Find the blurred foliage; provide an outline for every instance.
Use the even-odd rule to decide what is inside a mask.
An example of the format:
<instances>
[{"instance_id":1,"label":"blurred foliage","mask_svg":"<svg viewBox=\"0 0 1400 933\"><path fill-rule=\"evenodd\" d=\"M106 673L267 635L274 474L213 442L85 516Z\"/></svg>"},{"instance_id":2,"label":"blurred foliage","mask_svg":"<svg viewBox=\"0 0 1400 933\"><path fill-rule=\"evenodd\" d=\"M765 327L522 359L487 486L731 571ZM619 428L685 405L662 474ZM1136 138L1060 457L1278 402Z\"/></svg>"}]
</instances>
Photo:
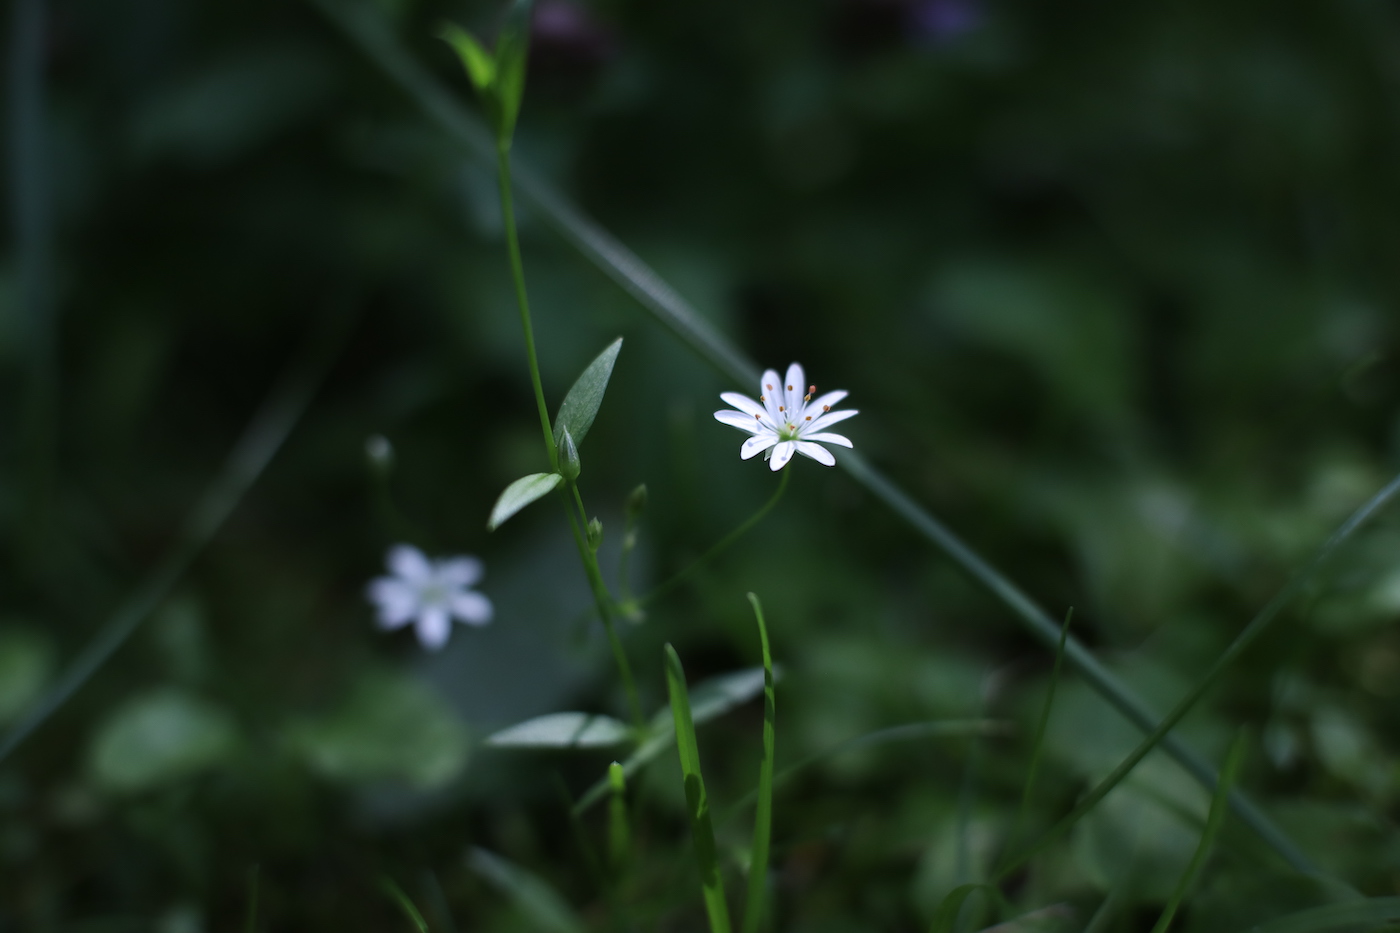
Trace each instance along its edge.
<instances>
[{"instance_id":1,"label":"blurred foliage","mask_svg":"<svg viewBox=\"0 0 1400 933\"><path fill-rule=\"evenodd\" d=\"M376 879L395 877L435 931L533 929L532 912L496 889L519 876L603 929L608 903L569 827L559 783L576 797L605 773L609 754L483 748L493 730L569 708L622 716L622 698L563 522L546 501L487 536L490 504L518 476L545 468L500 234L494 176L445 139L313 6L297 3L188 4L172 0L17 0L43 12L41 119L10 102L9 137L42 144L42 178L12 159L4 198L14 219L39 178L44 226L10 225L0 271L0 721L12 722L158 562L263 398L327 317L353 317L351 336L303 421L170 602L45 726L0 765L0 930L217 930L242 923L250 865L260 865L259 929L407 929ZM516 155L576 198L764 366L801 360L821 387L850 389L855 444L1056 614L1073 604L1076 633L1164 710L1309 554L1400 462L1400 193L1395 8L1378 0L1305 5L914 0L664 4L539 0ZM1050 659L1010 619L838 472L801 461L783 504L740 544L624 634L650 710L664 704L660 644L675 642L693 681L758 662L746 590L763 596L779 664L777 766L904 721L987 715L1019 724L1010 737L901 742L836 754L778 788L773 856L776 929L918 929L946 892L994 863L1014 815ZM1400 520L1386 516L1357 539L1182 729L1215 760L1237 723L1255 730L1243 783L1336 881L1299 881L1232 822L1179 925L1221 932L1340 897L1400 891L1400 841L1392 824L1400 762ZM677 570L767 500L773 480L710 415L725 384L526 212L522 232L546 391L555 407L584 366L620 334L626 342L585 454L584 491L607 531L600 556L615 571L628 490L648 484L630 581L638 593ZM1152 757L1083 824L1006 887L1025 910L1068 903L1082 926L1111 888L1119 930L1149 925L1199 835L1208 798L1171 763ZM409 634L377 632L362 589L394 542L483 557L496 621L425 657ZM631 786L634 865L617 893L638 929L702 929L675 756L664 755ZM1042 830L1133 744L1131 728L1073 679L1062 687L1030 824ZM445 16L490 38L500 9L479 0L381 0L377 8L423 64L471 105L459 64L432 33ZM706 783L718 811L754 786L762 714L751 702L700 729ZM748 843L744 817L718 826L729 863ZM607 833L601 807L580 824L596 850ZM364 443L379 434L394 454L369 468ZM51 265L33 265L42 231L52 230Z\"/></svg>"}]
</instances>

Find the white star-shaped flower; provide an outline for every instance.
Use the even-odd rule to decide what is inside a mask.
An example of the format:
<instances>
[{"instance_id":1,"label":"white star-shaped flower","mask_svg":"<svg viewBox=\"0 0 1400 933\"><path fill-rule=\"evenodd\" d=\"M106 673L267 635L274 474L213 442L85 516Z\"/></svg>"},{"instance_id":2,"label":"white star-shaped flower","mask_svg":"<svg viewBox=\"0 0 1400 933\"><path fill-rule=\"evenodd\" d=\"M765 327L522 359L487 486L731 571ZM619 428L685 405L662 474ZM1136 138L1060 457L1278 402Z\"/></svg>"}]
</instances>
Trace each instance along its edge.
<instances>
[{"instance_id":1,"label":"white star-shaped flower","mask_svg":"<svg viewBox=\"0 0 1400 933\"><path fill-rule=\"evenodd\" d=\"M835 466L835 457L821 444L831 444L852 448L852 442L844 436L828 432L828 427L859 413L855 410L832 411L832 407L848 395L847 391L833 391L814 398L817 387L807 384L801 364L794 363L789 366L785 379L780 380L776 371L770 369L763 373L758 401L736 392L721 393L721 398L736 410L718 410L713 416L720 422L753 434L741 447L741 457L746 460L766 451L771 470L776 472L784 467L795 454L801 454L828 466Z\"/></svg>"},{"instance_id":2,"label":"white star-shaped flower","mask_svg":"<svg viewBox=\"0 0 1400 933\"><path fill-rule=\"evenodd\" d=\"M379 626L384 629L397 629L413 621L418 639L425 648L438 651L449 639L452 618L473 626L485 625L492 619L493 607L488 597L469 589L482 579L484 569L481 560L470 556L460 556L430 561L419 549L407 544L393 546L387 553L386 564L392 575L379 577L371 581L367 589L367 597L377 606Z\"/></svg>"}]
</instances>

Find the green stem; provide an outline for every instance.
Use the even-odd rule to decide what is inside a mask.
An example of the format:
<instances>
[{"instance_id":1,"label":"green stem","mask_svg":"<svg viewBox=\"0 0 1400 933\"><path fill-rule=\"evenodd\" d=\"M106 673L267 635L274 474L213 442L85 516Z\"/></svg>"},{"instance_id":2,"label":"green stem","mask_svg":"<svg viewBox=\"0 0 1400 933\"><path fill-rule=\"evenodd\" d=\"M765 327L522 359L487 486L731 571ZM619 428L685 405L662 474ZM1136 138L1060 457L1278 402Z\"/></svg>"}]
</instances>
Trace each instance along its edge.
<instances>
[{"instance_id":1,"label":"green stem","mask_svg":"<svg viewBox=\"0 0 1400 933\"><path fill-rule=\"evenodd\" d=\"M633 725L640 730L645 724L636 684L624 648L618 635L612 616L612 600L604 582L596 560L596 556L588 545L585 535L581 533L577 519L566 504L566 512L595 603L596 609L604 625L626 694ZM581 497L574 488L580 509L582 508Z\"/></svg>"},{"instance_id":2,"label":"green stem","mask_svg":"<svg viewBox=\"0 0 1400 933\"><path fill-rule=\"evenodd\" d=\"M559 470L558 455L541 381L516 226L513 205L509 147L508 143L498 146L498 173L502 214L510 265L520 314L532 384L542 429L552 469Z\"/></svg>"},{"instance_id":3,"label":"green stem","mask_svg":"<svg viewBox=\"0 0 1400 933\"><path fill-rule=\"evenodd\" d=\"M704 565L736 541L759 522L778 503L787 487L789 479L788 471L784 470L778 487L766 504L702 555L649 593L639 598L635 604L637 608L644 607L671 591L690 574Z\"/></svg>"}]
</instances>

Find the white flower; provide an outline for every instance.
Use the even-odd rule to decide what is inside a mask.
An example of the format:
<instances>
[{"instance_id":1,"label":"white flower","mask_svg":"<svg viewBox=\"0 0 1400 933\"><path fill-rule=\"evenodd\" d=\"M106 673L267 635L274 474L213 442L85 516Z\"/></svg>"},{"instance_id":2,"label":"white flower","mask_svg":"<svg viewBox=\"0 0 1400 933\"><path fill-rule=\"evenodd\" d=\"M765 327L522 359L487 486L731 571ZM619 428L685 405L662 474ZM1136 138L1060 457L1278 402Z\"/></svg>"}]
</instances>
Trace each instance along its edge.
<instances>
[{"instance_id":1,"label":"white flower","mask_svg":"<svg viewBox=\"0 0 1400 933\"><path fill-rule=\"evenodd\" d=\"M794 363L789 366L785 379L780 381L775 369L763 372L758 402L737 392L721 392L721 398L735 409L714 412L716 420L753 434L741 447L741 457L746 460L766 450L771 470L780 471L798 453L829 466L835 465L835 457L822 444L832 444L852 448L852 441L841 435L827 432L827 427L859 413L855 410L832 411L832 407L848 395L847 391L833 391L815 398L816 387L807 385L802 365Z\"/></svg>"},{"instance_id":2,"label":"white flower","mask_svg":"<svg viewBox=\"0 0 1400 933\"><path fill-rule=\"evenodd\" d=\"M427 649L438 650L447 642L453 617L469 625L480 626L490 622L493 612L492 604L485 596L469 589L483 577L483 562L472 556L460 556L431 561L419 550L411 545L401 544L393 547L387 552L386 563L392 575L371 580L366 595L377 606L379 627L386 629L397 629L413 621L419 642Z\"/></svg>"}]
</instances>

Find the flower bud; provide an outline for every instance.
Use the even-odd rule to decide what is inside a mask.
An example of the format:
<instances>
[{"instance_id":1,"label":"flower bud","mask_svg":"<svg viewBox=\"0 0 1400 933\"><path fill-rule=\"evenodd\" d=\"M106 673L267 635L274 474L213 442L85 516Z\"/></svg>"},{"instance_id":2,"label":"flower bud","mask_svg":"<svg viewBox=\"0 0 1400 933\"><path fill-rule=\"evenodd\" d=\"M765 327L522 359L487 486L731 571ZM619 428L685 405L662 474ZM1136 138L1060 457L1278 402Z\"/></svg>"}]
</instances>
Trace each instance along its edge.
<instances>
[{"instance_id":1,"label":"flower bud","mask_svg":"<svg viewBox=\"0 0 1400 933\"><path fill-rule=\"evenodd\" d=\"M562 430L561 442L559 446L559 471L570 482L576 480L581 471L581 463L576 445L567 427Z\"/></svg>"},{"instance_id":2,"label":"flower bud","mask_svg":"<svg viewBox=\"0 0 1400 933\"><path fill-rule=\"evenodd\" d=\"M602 541L603 529L601 521L595 516L589 523L587 527L587 540L590 548L596 553Z\"/></svg>"}]
</instances>

